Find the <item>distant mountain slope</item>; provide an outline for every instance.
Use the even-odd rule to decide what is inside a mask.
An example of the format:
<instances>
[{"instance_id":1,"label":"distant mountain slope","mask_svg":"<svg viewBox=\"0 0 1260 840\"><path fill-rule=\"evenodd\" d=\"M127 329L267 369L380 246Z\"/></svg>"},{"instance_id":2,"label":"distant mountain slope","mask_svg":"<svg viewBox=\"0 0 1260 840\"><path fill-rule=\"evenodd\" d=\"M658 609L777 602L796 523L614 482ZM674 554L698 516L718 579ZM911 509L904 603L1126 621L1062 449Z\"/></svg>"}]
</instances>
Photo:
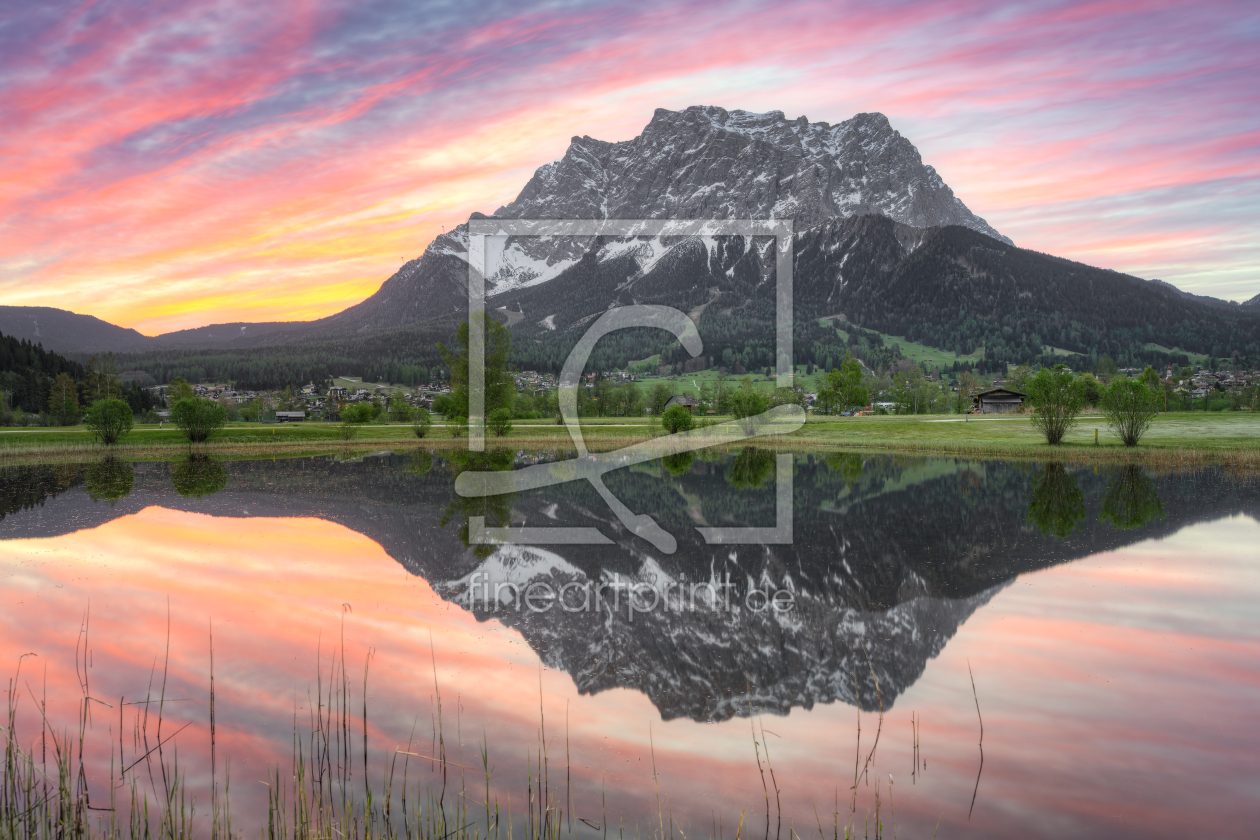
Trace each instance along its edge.
<instances>
[{"instance_id":1,"label":"distant mountain slope","mask_svg":"<svg viewBox=\"0 0 1260 840\"><path fill-rule=\"evenodd\" d=\"M85 354L101 352L140 352L148 350L233 348L257 346L309 328L311 322L278 322L217 324L147 337L133 329L120 327L95 317L47 307L0 306L0 332L43 345L46 349L62 353Z\"/></svg>"},{"instance_id":2,"label":"distant mountain slope","mask_svg":"<svg viewBox=\"0 0 1260 840\"><path fill-rule=\"evenodd\" d=\"M245 347L254 346L306 328L309 322L233 322L183 330L159 335L152 339L156 348L188 348Z\"/></svg>"},{"instance_id":3,"label":"distant mountain slope","mask_svg":"<svg viewBox=\"0 0 1260 840\"><path fill-rule=\"evenodd\" d=\"M1018 363L1040 353L1045 343L1089 355L1090 351L1112 353L1149 342L1227 356L1233 350L1260 356L1260 313L1215 299L1187 295L1166 283L1154 284L1135 277L1008 245L958 225L927 231L921 242L907 244L889 220L870 216L860 244L849 245L841 223L827 223L801 237L797 258L807 287L796 297L819 312L833 305L855 323L945 349L969 352L978 345L987 347L991 358ZM863 247L865 255L857 254L841 268L850 247ZM817 300L823 290L833 297L825 306ZM848 266L865 269L866 276L854 277Z\"/></svg>"},{"instance_id":4,"label":"distant mountain slope","mask_svg":"<svg viewBox=\"0 0 1260 840\"><path fill-rule=\"evenodd\" d=\"M127 351L145 349L151 345L151 339L132 329L117 326L90 315L84 315L49 307L0 306L0 332L43 345L45 349L65 353L87 353L102 350Z\"/></svg>"},{"instance_id":5,"label":"distant mountain slope","mask_svg":"<svg viewBox=\"0 0 1260 840\"><path fill-rule=\"evenodd\" d=\"M794 245L794 305L796 324L796 362L820 364L843 357L845 348L832 328L818 325L821 318L841 314L847 322L966 355L983 346L991 362L1027 362L1043 355L1047 344L1088 355L1105 353L1119 359L1149 342L1227 355L1236 350L1245 355L1260 355L1260 310L1185 295L1173 287L1019 248L964 227L949 226L924 230L897 223L882 214L827 220L797 235ZM614 305L665 304L694 313L710 360L732 356L748 369L772 366L773 258L765 242L734 237L676 243L659 257L660 243L600 241L552 281L493 296L491 307L511 316L516 334L541 341L548 350L531 355L539 367L565 355L592 314ZM639 346L628 358L645 358L673 343L663 339L657 346ZM666 350L665 363L688 361L683 353ZM618 365L615 358L602 360L603 365Z\"/></svg>"}]
</instances>

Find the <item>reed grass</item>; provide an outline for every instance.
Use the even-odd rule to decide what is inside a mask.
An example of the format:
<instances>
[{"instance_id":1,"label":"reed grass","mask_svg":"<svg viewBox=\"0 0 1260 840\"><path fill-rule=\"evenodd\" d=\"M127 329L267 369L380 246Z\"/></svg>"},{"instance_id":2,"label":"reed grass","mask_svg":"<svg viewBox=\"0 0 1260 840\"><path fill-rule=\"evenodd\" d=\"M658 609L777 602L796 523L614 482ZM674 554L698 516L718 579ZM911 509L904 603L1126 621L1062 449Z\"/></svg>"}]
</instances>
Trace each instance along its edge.
<instances>
[{"instance_id":1,"label":"reed grass","mask_svg":"<svg viewBox=\"0 0 1260 840\"><path fill-rule=\"evenodd\" d=\"M610 823L602 784L599 821L575 817L566 707L564 792L553 787L540 671L538 740L523 778L525 814L514 821L510 801L502 804L491 786L494 769L485 732L478 747L481 791L469 789L462 753L459 706L456 702L456 756L449 755L444 704L432 646L433 712L429 754L418 751L414 726L406 744L373 760L369 748L368 684L373 650L365 655L361 681L351 675L344 642L345 604L340 644L327 655L318 649L316 674L305 723L300 726L295 709L289 767L273 766L267 771L265 812L251 815L263 840L566 840L580 835L607 837ZM177 739L194 721L173 729L167 719L170 625L160 674L155 665L142 698L112 702L93 696L90 681L90 620L85 614L75 651L81 694L72 728L58 728L48 719L46 697L39 698L22 675L25 654L8 684L6 715L0 730L4 751L0 790L0 840L234 840L245 836L233 807L230 760L219 784L213 626L209 628L210 656L208 720L211 770L209 811L203 811L179 759ZM93 714L116 712L119 736L111 747L107 790L89 782L88 734ZM754 755L765 793L765 839L771 838L772 787L777 824L772 836L782 840L782 806L763 724L750 703ZM843 826L836 808L831 839L818 822L820 840L851 840L859 835L856 787L871 766L879 738L862 764L859 709L853 804ZM657 816L651 840L689 839L663 795L649 726ZM25 692L39 711L39 737L23 748L18 734L18 710ZM866 836L883 837L881 779L876 777L874 813L866 812ZM432 782L415 781L410 774L410 758L428 762ZM741 811L734 840L744 840L746 809ZM618 840L626 839L626 816L618 818ZM721 821L715 817L711 840L722 838ZM124 737L128 709L133 715L130 740ZM362 692L357 704L351 687L358 681ZM789 824L787 840L801 838Z\"/></svg>"}]
</instances>

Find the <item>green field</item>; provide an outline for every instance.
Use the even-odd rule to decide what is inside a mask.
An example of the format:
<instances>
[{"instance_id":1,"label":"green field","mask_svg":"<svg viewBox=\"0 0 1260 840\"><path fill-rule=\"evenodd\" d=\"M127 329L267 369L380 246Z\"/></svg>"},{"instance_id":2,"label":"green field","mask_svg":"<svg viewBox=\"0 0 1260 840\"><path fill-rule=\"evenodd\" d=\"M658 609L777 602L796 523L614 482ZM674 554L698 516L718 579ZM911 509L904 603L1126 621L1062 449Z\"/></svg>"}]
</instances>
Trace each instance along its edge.
<instances>
[{"instance_id":1,"label":"green field","mask_svg":"<svg viewBox=\"0 0 1260 840\"><path fill-rule=\"evenodd\" d=\"M1153 343L1148 343L1144 345L1145 349L1168 353L1183 353L1189 358L1191 366L1198 368L1205 366L1208 360L1208 356L1204 354L1195 353L1177 348L1169 348Z\"/></svg>"},{"instance_id":2,"label":"green field","mask_svg":"<svg viewBox=\"0 0 1260 840\"><path fill-rule=\"evenodd\" d=\"M920 415L912 417L887 416L810 420L800 435L837 445L939 447L946 450L956 448L986 448L1039 451L1050 455L1059 449L1045 444L1026 416L995 418ZM1177 412L1158 415L1137 450L1216 452L1245 449L1260 453L1260 413L1241 412ZM1106 418L1099 413L1084 414L1064 442L1066 447L1125 452L1126 448L1108 429ZM1095 447L1095 429L1100 443Z\"/></svg>"},{"instance_id":3,"label":"green field","mask_svg":"<svg viewBox=\"0 0 1260 840\"><path fill-rule=\"evenodd\" d=\"M658 383L664 383L673 394L698 396L700 384L707 383L710 388L714 387L719 377L719 372L713 369L667 377L649 376L636 381L646 397ZM752 380L754 389L768 391L776 388L775 377L767 377L762 373L753 373L742 375L728 373L725 378L729 388L739 387L746 375ZM810 391L816 391L821 373L806 375L806 365L797 365L794 383Z\"/></svg>"},{"instance_id":4,"label":"green field","mask_svg":"<svg viewBox=\"0 0 1260 840\"><path fill-rule=\"evenodd\" d=\"M1260 413L1245 412L1175 413L1158 415L1140 446L1129 450L1110 432L1102 415L1086 414L1060 447L1047 447L1025 417L962 420L957 415L880 416L854 418L810 417L803 430L760 443L764 446L796 450L843 449L930 454L1077 460L1148 459L1154 462L1188 464L1218 461L1260 469ZM467 441L439 422L421 442L406 424L367 424L351 443L340 440L337 424L309 422L271 425L231 423L210 442L196 448L223 457L284 457L362 450L463 447ZM107 451L93 442L81 426L57 429L0 429L0 463L95 459ZM651 418L593 418L582 422L584 436L592 450L616 449L663 433ZM190 448L177 429L141 425L113 452L133 460L180 457ZM517 421L514 430L504 438L488 437L488 445L518 448L568 448L572 445L565 428L551 420ZM1093 443L1096 428L1100 444Z\"/></svg>"},{"instance_id":5,"label":"green field","mask_svg":"<svg viewBox=\"0 0 1260 840\"><path fill-rule=\"evenodd\" d=\"M947 366L952 368L953 362L971 362L973 365L983 359L984 347L978 348L970 354L956 355L952 352L909 341L903 337L878 333L888 347L898 346L903 356L915 363L925 362L930 366L935 366L943 369ZM837 332L847 341L849 333L836 326ZM825 325L830 319L822 319Z\"/></svg>"},{"instance_id":6,"label":"green field","mask_svg":"<svg viewBox=\"0 0 1260 840\"><path fill-rule=\"evenodd\" d=\"M348 389L352 393L358 389L365 388L370 392L374 391L378 387L383 389L387 392L415 390L403 385L392 385L388 383L366 382L358 378L342 377L333 377L333 383L334 387L343 387Z\"/></svg>"}]
</instances>

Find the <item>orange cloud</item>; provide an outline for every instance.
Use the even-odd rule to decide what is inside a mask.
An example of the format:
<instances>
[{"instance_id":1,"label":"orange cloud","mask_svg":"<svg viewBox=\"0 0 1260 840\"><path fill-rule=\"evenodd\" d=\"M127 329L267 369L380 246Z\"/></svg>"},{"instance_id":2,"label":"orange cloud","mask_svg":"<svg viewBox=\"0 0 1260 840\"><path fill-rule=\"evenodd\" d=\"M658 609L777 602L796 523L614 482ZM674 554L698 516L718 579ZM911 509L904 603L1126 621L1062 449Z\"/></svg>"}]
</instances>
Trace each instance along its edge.
<instances>
[{"instance_id":1,"label":"orange cloud","mask_svg":"<svg viewBox=\"0 0 1260 840\"><path fill-rule=\"evenodd\" d=\"M1113 200L1152 190L1203 190L1223 181L1255 186L1260 127L1253 118L1255 50L1247 48L1245 3L1196 4L1192 17L1177 3L1089 2L999 9L966 0L899 4L878 9L807 3L724 10L655 5L592 5L563 12L528 8L478 21L413 14L403 6L372 13L312 1L283 4L228 3L215 12L187 3L147 4L142 15L87 4L49 26L37 27L0 62L5 130L0 143L0 292L6 304L66 305L151 333L217 321L306 319L331 314L365 297L442 229L511 200L535 167L560 155L572 133L624 140L641 128L654 108L710 103L761 110L777 108L835 122L861 110L884 110L971 207L1022 244L1080 258L1232 291L1231 278L1255 259L1254 246L1239 245L1244 204L1206 242L1193 269L1168 257L1097 248L1075 234L1037 222L1037 212L1070 202L1110 240L1143 235L1120 229L1145 225L1151 238L1203 228L1196 213L1170 214L1158 199L1132 200L1118 216Z\"/></svg>"}]
</instances>

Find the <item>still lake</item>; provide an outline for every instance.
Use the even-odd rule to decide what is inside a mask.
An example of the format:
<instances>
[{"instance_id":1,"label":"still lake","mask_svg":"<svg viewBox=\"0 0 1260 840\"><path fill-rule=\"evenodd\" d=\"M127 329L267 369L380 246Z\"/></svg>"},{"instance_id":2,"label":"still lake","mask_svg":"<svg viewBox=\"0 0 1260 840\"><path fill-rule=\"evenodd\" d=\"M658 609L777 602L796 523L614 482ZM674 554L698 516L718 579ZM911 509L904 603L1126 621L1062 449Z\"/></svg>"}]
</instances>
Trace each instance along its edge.
<instances>
[{"instance_id":1,"label":"still lake","mask_svg":"<svg viewBox=\"0 0 1260 840\"><path fill-rule=\"evenodd\" d=\"M246 834L266 805L265 780L284 768L344 655L353 751L360 751L366 670L368 776L376 783L397 755L408 756L410 780L438 786L438 698L450 791L467 790L479 807L484 795L483 745L493 767L490 794L519 816L545 744L550 787L578 836L647 835L808 838L854 822L862 834L879 806L886 836L915 837L1256 837L1260 806L1260 480L1208 468L1192 471L825 453L783 455L737 448L633 466L607 474L607 488L636 514L648 514L678 542L671 554L628 532L590 485L574 483L477 500L455 494L455 476L467 467L507 469L564 457L564 453L381 453L355 458L33 466L0 468L0 657L18 701L17 740L40 749L37 699L46 695L49 721L74 730L84 695L97 698L87 728L87 784L106 789L119 746L131 761L137 701L165 689L166 734L200 802L209 797L210 632L212 628L218 773L230 764L232 809ZM468 545L482 523L489 528L598 527L606 545ZM783 470L787 468L790 543L709 544L700 528L782 528Z\"/></svg>"}]
</instances>

